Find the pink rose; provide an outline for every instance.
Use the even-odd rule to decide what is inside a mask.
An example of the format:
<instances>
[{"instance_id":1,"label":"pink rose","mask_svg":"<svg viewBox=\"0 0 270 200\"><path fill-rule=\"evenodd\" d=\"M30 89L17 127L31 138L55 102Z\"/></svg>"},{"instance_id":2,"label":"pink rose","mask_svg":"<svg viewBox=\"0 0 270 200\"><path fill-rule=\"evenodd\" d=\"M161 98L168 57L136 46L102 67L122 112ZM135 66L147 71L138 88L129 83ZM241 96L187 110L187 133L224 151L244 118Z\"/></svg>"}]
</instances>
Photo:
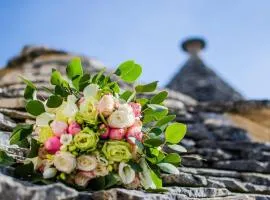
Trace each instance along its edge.
<instances>
[{"instance_id":1,"label":"pink rose","mask_svg":"<svg viewBox=\"0 0 270 200\"><path fill-rule=\"evenodd\" d=\"M80 132L81 131L81 127L80 126L77 122L74 121L70 123L68 127L68 133L72 135L74 135Z\"/></svg>"},{"instance_id":2,"label":"pink rose","mask_svg":"<svg viewBox=\"0 0 270 200\"><path fill-rule=\"evenodd\" d=\"M90 172L84 172L80 171L82 172L78 172L75 176L74 180L76 185L83 187L86 187L91 179L95 178L95 177L94 173Z\"/></svg>"},{"instance_id":3,"label":"pink rose","mask_svg":"<svg viewBox=\"0 0 270 200\"><path fill-rule=\"evenodd\" d=\"M110 94L106 95L104 95L100 100L97 106L97 109L99 113L106 117L110 115L113 111L115 107L115 102L113 96Z\"/></svg>"},{"instance_id":4,"label":"pink rose","mask_svg":"<svg viewBox=\"0 0 270 200\"><path fill-rule=\"evenodd\" d=\"M132 107L134 115L136 116L134 117L141 117L141 104L133 102L131 102L128 104Z\"/></svg>"},{"instance_id":5,"label":"pink rose","mask_svg":"<svg viewBox=\"0 0 270 200\"><path fill-rule=\"evenodd\" d=\"M60 144L60 139L58 137L54 136L50 138L45 142L45 148L48 152L53 154L60 150L61 142Z\"/></svg>"},{"instance_id":6,"label":"pink rose","mask_svg":"<svg viewBox=\"0 0 270 200\"><path fill-rule=\"evenodd\" d=\"M141 141L143 136L143 133L141 132L142 128L142 122L139 120L137 120L134 125L129 128L128 129L126 134L126 138L127 140L130 144L134 144L134 142L128 138L132 137L136 138L139 141Z\"/></svg>"},{"instance_id":7,"label":"pink rose","mask_svg":"<svg viewBox=\"0 0 270 200\"><path fill-rule=\"evenodd\" d=\"M117 140L122 140L124 138L126 133L126 129L121 128L117 129L119 128L111 128L110 133L109 135L110 139Z\"/></svg>"},{"instance_id":8,"label":"pink rose","mask_svg":"<svg viewBox=\"0 0 270 200\"><path fill-rule=\"evenodd\" d=\"M103 124L99 127L100 137L103 139L107 139L109 136L110 132L110 128L108 127L104 124Z\"/></svg>"},{"instance_id":9,"label":"pink rose","mask_svg":"<svg viewBox=\"0 0 270 200\"><path fill-rule=\"evenodd\" d=\"M68 127L67 123L66 123L62 121L53 121L50 125L54 134L55 135L59 137L63 134L67 133L67 129Z\"/></svg>"}]
</instances>

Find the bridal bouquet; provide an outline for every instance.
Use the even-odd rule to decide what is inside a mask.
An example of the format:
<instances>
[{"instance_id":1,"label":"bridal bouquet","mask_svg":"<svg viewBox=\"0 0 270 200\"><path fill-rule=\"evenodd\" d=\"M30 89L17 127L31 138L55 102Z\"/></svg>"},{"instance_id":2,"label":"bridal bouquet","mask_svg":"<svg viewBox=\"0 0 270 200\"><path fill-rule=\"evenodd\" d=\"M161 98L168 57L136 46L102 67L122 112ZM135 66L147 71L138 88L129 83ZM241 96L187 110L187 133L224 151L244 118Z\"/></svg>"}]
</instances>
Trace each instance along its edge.
<instances>
[{"instance_id":1,"label":"bridal bouquet","mask_svg":"<svg viewBox=\"0 0 270 200\"><path fill-rule=\"evenodd\" d=\"M168 109L163 103L169 93L165 91L155 92L157 86L157 82L142 85L128 84L130 89L124 91L119 87L118 82L111 79L123 81L129 83L134 83L142 73L141 66L133 61L127 61L119 65L115 72L107 76L102 69L98 74L83 73L83 68L79 58L73 58L66 68L66 74L64 78L59 71L53 69L50 81L52 88L43 88L48 94L47 100L37 93L37 87L29 80L22 78L26 85L24 96L26 100L26 111L35 118L35 123L18 125L14 130L10 138L10 144L29 149L26 159L22 160L15 159L3 151L0 152L0 164L6 164L14 167L16 176L36 182L49 182L60 181L76 188L104 189L119 185L127 188L162 189L161 172L179 174L177 167L181 163L181 158L178 153L165 153L163 150L165 146L177 152L183 151L183 147L178 144L185 134L187 128L184 124L171 122L176 116L168 114ZM143 98L143 93L153 93L152 98Z\"/></svg>"}]
</instances>

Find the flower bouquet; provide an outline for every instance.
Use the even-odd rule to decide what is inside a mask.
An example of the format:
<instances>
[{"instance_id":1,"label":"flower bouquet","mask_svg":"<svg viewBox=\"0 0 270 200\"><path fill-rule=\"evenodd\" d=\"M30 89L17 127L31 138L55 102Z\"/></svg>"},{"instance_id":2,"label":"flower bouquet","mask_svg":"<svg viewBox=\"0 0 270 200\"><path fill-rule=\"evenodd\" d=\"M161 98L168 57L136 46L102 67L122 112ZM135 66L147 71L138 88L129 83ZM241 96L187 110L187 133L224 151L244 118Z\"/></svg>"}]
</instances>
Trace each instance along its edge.
<instances>
[{"instance_id":1,"label":"flower bouquet","mask_svg":"<svg viewBox=\"0 0 270 200\"><path fill-rule=\"evenodd\" d=\"M26 111L35 118L35 124L19 124L14 130L10 138L10 145L16 145L21 148L25 148L29 150L25 159L14 158L4 151L0 151L0 163L14 167L16 176L34 182L49 183L59 181L79 189L104 189L117 186L122 186L127 188L162 189L161 172L179 174L177 167L181 162L181 158L178 153L164 153L164 147L180 152L183 151L183 147L178 144L186 132L186 126L180 123L170 122L176 117L168 114L168 109L163 103L169 93L165 91L156 92L151 98L143 98L143 93L152 93L156 90L157 82L141 85L130 84L135 82L141 74L142 67L133 61L127 61L119 65L115 72L107 76L102 69L98 74L89 74L84 72L79 58L73 58L66 68L66 78L53 68L50 81L52 88L43 88L48 94L48 99L37 98L37 87L30 81L21 77L26 84L24 95L26 102ZM129 89L124 91L119 86L118 82L111 78L129 83Z\"/></svg>"}]
</instances>

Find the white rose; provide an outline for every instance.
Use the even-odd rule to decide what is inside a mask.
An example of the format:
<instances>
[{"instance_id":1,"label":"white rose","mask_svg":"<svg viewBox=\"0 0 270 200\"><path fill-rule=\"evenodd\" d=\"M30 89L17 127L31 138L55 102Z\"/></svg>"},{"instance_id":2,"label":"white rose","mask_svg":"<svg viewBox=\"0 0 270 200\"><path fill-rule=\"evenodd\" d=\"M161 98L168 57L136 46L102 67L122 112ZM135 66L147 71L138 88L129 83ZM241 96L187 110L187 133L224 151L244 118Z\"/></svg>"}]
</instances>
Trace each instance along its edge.
<instances>
[{"instance_id":1,"label":"white rose","mask_svg":"<svg viewBox=\"0 0 270 200\"><path fill-rule=\"evenodd\" d=\"M76 167L76 160L75 156L68 152L58 152L54 157L54 165L58 171L64 172L68 174L72 172Z\"/></svg>"},{"instance_id":2,"label":"white rose","mask_svg":"<svg viewBox=\"0 0 270 200\"><path fill-rule=\"evenodd\" d=\"M85 98L90 98L88 97L92 98L95 98L97 95L99 88L100 87L96 84L92 84L88 85L88 86L84 88L83 93Z\"/></svg>"},{"instance_id":3,"label":"white rose","mask_svg":"<svg viewBox=\"0 0 270 200\"><path fill-rule=\"evenodd\" d=\"M96 168L95 168L93 172L94 172L94 173L97 177L100 176L106 176L109 172L109 171L106 165L99 163Z\"/></svg>"},{"instance_id":4,"label":"white rose","mask_svg":"<svg viewBox=\"0 0 270 200\"><path fill-rule=\"evenodd\" d=\"M97 166L97 161L95 157L93 156L86 155L82 155L77 158L77 169L84 171L90 171L96 168Z\"/></svg>"},{"instance_id":5,"label":"white rose","mask_svg":"<svg viewBox=\"0 0 270 200\"><path fill-rule=\"evenodd\" d=\"M114 111L110 116L108 119L108 123L110 127L115 128L126 128L132 126L135 122L135 117L132 108L127 104L123 104L119 106L118 110Z\"/></svg>"},{"instance_id":6,"label":"white rose","mask_svg":"<svg viewBox=\"0 0 270 200\"><path fill-rule=\"evenodd\" d=\"M70 144L72 140L72 135L70 134L62 134L60 138L60 143L64 145L65 145L65 146Z\"/></svg>"},{"instance_id":7,"label":"white rose","mask_svg":"<svg viewBox=\"0 0 270 200\"><path fill-rule=\"evenodd\" d=\"M110 115L113 111L115 106L115 102L113 96L111 95L104 95L100 100L98 103L97 108L98 112L104 116L106 117Z\"/></svg>"},{"instance_id":8,"label":"white rose","mask_svg":"<svg viewBox=\"0 0 270 200\"><path fill-rule=\"evenodd\" d=\"M54 114L50 114L50 113L45 112L41 114L36 117L36 125L39 126L48 126L50 121L54 120L55 116Z\"/></svg>"},{"instance_id":9,"label":"white rose","mask_svg":"<svg viewBox=\"0 0 270 200\"><path fill-rule=\"evenodd\" d=\"M57 171L56 168L45 168L43 173L43 177L44 179L48 179L52 178L56 175Z\"/></svg>"},{"instance_id":10,"label":"white rose","mask_svg":"<svg viewBox=\"0 0 270 200\"><path fill-rule=\"evenodd\" d=\"M123 162L122 161L119 165L119 168L118 173L121 179L121 180L124 184L128 184L132 183L135 178L135 172L131 167L131 166Z\"/></svg>"}]
</instances>

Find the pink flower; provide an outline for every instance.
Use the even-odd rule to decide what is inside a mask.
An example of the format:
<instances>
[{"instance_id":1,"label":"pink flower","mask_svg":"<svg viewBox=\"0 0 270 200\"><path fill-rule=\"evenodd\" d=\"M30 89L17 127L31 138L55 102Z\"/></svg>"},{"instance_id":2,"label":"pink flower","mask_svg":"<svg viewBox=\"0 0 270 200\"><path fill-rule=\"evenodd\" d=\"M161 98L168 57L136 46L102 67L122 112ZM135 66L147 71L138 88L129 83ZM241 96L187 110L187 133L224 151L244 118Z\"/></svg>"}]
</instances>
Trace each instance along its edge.
<instances>
[{"instance_id":1,"label":"pink flower","mask_svg":"<svg viewBox=\"0 0 270 200\"><path fill-rule=\"evenodd\" d=\"M110 115L113 111L115 107L115 102L113 96L110 94L106 95L104 95L100 100L98 104L97 109L99 113L106 117Z\"/></svg>"},{"instance_id":2,"label":"pink flower","mask_svg":"<svg viewBox=\"0 0 270 200\"><path fill-rule=\"evenodd\" d=\"M139 103L131 102L128 104L132 107L134 115L136 116L134 117L141 117L141 104Z\"/></svg>"},{"instance_id":3,"label":"pink flower","mask_svg":"<svg viewBox=\"0 0 270 200\"><path fill-rule=\"evenodd\" d=\"M142 128L142 122L139 120L137 120L134 125L129 128L128 129L126 134L126 138L127 140L130 144L134 144L134 142L128 138L132 137L136 138L139 141L141 141L143 136L143 133L141 132Z\"/></svg>"},{"instance_id":4,"label":"pink flower","mask_svg":"<svg viewBox=\"0 0 270 200\"><path fill-rule=\"evenodd\" d=\"M110 130L109 126L108 128L105 124L103 124L99 127L100 137L103 139L107 139L109 136Z\"/></svg>"},{"instance_id":5,"label":"pink flower","mask_svg":"<svg viewBox=\"0 0 270 200\"><path fill-rule=\"evenodd\" d=\"M81 131L81 127L80 126L77 122L74 121L70 123L68 127L68 133L74 135L80 132Z\"/></svg>"},{"instance_id":6,"label":"pink flower","mask_svg":"<svg viewBox=\"0 0 270 200\"><path fill-rule=\"evenodd\" d=\"M54 134L55 135L59 137L63 134L67 132L68 125L66 125L68 124L62 121L53 121L50 125Z\"/></svg>"},{"instance_id":7,"label":"pink flower","mask_svg":"<svg viewBox=\"0 0 270 200\"><path fill-rule=\"evenodd\" d=\"M78 105L81 105L85 100L85 98L83 97L81 97L78 102Z\"/></svg>"},{"instance_id":8,"label":"pink flower","mask_svg":"<svg viewBox=\"0 0 270 200\"><path fill-rule=\"evenodd\" d=\"M121 128L117 129L119 128L112 128L110 131L109 137L111 138L109 139L117 140L121 140L125 137L126 131L126 129Z\"/></svg>"},{"instance_id":9,"label":"pink flower","mask_svg":"<svg viewBox=\"0 0 270 200\"><path fill-rule=\"evenodd\" d=\"M76 185L78 185L82 187L86 187L91 179L95 178L95 174L92 172L86 172L80 171L82 172L78 172L75 176L75 179L74 180Z\"/></svg>"},{"instance_id":10,"label":"pink flower","mask_svg":"<svg viewBox=\"0 0 270 200\"><path fill-rule=\"evenodd\" d=\"M58 137L54 136L50 138L45 142L45 148L48 152L53 154L60 150L61 142L60 144L60 139Z\"/></svg>"}]
</instances>

